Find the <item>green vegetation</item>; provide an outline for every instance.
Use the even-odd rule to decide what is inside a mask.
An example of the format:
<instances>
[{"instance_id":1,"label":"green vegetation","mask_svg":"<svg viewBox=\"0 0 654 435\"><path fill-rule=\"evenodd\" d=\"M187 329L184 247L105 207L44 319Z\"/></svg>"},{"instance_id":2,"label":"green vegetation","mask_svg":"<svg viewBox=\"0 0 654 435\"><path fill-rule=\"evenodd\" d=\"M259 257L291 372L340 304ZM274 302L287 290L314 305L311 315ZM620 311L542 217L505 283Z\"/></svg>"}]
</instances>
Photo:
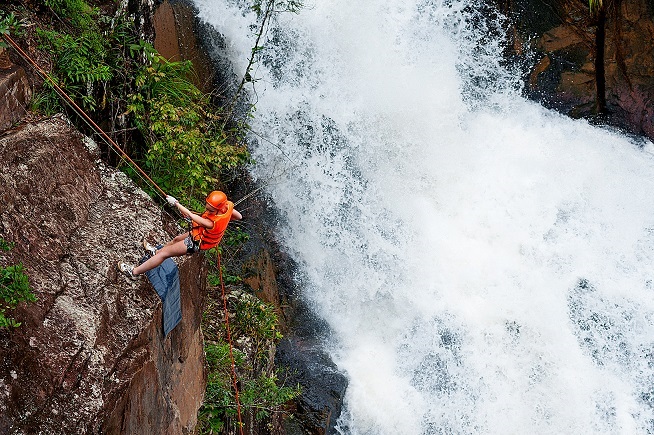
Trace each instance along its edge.
<instances>
[{"instance_id":1,"label":"green vegetation","mask_svg":"<svg viewBox=\"0 0 654 435\"><path fill-rule=\"evenodd\" d=\"M102 108L106 102L106 90L109 83L113 78L121 60L111 49L112 45L117 45L126 34L123 20L118 20L122 25L111 25L109 20L101 16L98 9L92 8L82 0L44 0L44 2L64 24L52 29L37 28L36 33L40 42L40 48L56 55L54 59L54 68L52 72L55 81L85 110L92 111ZM36 96L33 106L49 115L62 109L59 98L52 87L46 82L44 91Z\"/></svg>"},{"instance_id":2,"label":"green vegetation","mask_svg":"<svg viewBox=\"0 0 654 435\"><path fill-rule=\"evenodd\" d=\"M23 34L22 26L22 22L18 18L13 12L7 13L0 11L0 35L11 34L11 35L20 36ZM0 48L5 48L8 46L5 42L0 39Z\"/></svg>"},{"instance_id":3,"label":"green vegetation","mask_svg":"<svg viewBox=\"0 0 654 435\"><path fill-rule=\"evenodd\" d=\"M592 15L593 14L597 14L603 7L603 1L601 0L589 0L589 7Z\"/></svg>"},{"instance_id":4,"label":"green vegetation","mask_svg":"<svg viewBox=\"0 0 654 435\"><path fill-rule=\"evenodd\" d=\"M14 244L10 242L5 241L4 239L0 238L0 251L7 251L11 250L14 246Z\"/></svg>"},{"instance_id":5,"label":"green vegetation","mask_svg":"<svg viewBox=\"0 0 654 435\"><path fill-rule=\"evenodd\" d=\"M52 11L58 25L36 30L41 49L53 54L53 77L56 83L68 93L79 106L96 119L105 119L113 131L120 131L124 134L116 141L148 174L167 193L183 199L193 208L202 208L204 194L221 186L223 174L247 163L250 159L241 137L246 126L232 122L236 128L227 128L228 118L222 116L222 110L194 85L192 79L194 75L191 62L170 62L158 53L151 44L136 38L133 24L126 15L106 16L83 0L40 0ZM49 114L64 110L60 97L47 82L42 92L36 94L32 103L34 110ZM148 192L154 194L152 188L143 182L132 167L126 166L121 168ZM87 127L80 122L79 127L83 130Z\"/></svg>"},{"instance_id":6,"label":"green vegetation","mask_svg":"<svg viewBox=\"0 0 654 435\"><path fill-rule=\"evenodd\" d=\"M260 300L250 293L249 287L245 286L237 272L239 264L233 259L249 237L239 226L229 226L221 245L222 270L218 272L215 248L208 253L210 268L208 276L208 301L202 324L206 344L205 349L208 368L208 382L205 400L198 416L200 434L206 434L232 432L237 426L237 409L232 383L232 373L224 314L220 276L222 275L228 294L228 305L231 336L235 347L233 351L236 370L240 384L239 397L243 421L251 428L258 424L264 423L275 414L284 413L284 405L298 396L301 391L299 386L286 386L273 365L274 352L277 344L282 337L275 307Z\"/></svg>"},{"instance_id":7,"label":"green vegetation","mask_svg":"<svg viewBox=\"0 0 654 435\"><path fill-rule=\"evenodd\" d=\"M299 395L301 391L299 386L280 386L280 380L272 365L272 353L281 336L278 330L278 320L273 307L262 302L245 291L232 291L228 299L230 313L235 313L234 320L230 324L233 342L239 342L239 349L234 349L234 359L240 385L239 398L243 420L251 425L256 422L261 422L277 413L282 413L285 404ZM229 345L226 341L226 331L222 314L220 294L212 294L203 324L203 332L207 343L205 349L208 368L208 381L205 400L199 414L199 429L201 434L221 433L229 427L235 429L237 410L232 383L231 361L229 355Z\"/></svg>"},{"instance_id":8,"label":"green vegetation","mask_svg":"<svg viewBox=\"0 0 654 435\"><path fill-rule=\"evenodd\" d=\"M20 302L34 302L36 299L30 288L28 277L25 272L22 264L17 264L4 267L0 267L0 328L12 328L20 326L21 323L10 317L6 314L8 310L14 310ZM14 245L0 238L0 250L5 251L9 251Z\"/></svg>"},{"instance_id":9,"label":"green vegetation","mask_svg":"<svg viewBox=\"0 0 654 435\"><path fill-rule=\"evenodd\" d=\"M234 145L234 136L221 129L220 118L207 97L187 78L192 72L192 62L169 62L159 55L150 44L142 42L129 47L133 53L142 53L147 60L146 64L139 70L136 79L137 90L129 98L128 112L134 115L135 124L150 145L146 159L147 171L165 191L174 196L196 199L196 203L191 202L192 207L201 209L203 196L221 182L216 175L244 164L248 159L248 154L244 145Z\"/></svg>"}]
</instances>

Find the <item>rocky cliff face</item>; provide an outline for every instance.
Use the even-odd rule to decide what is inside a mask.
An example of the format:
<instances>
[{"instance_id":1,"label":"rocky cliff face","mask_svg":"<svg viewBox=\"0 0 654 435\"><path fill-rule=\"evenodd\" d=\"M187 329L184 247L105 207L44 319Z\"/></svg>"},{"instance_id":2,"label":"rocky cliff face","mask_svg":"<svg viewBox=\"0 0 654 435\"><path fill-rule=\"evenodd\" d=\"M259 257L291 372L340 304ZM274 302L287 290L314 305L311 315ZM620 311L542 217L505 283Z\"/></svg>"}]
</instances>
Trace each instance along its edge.
<instances>
[{"instance_id":1,"label":"rocky cliff face","mask_svg":"<svg viewBox=\"0 0 654 435\"><path fill-rule=\"evenodd\" d=\"M261 194L250 196L259 186L252 183L247 174L242 174L228 189L235 198L249 197L238 207L244 210L250 238L232 261L240 264L243 280L253 291L258 298L275 306L284 337L278 346L275 356L275 365L283 374L286 385L302 385L302 395L288 405L293 417L270 423L269 428L249 427L253 432L260 434L317 435L334 434L337 421L340 415L347 382L345 375L340 372L323 347L324 338L329 332L326 326L304 303L295 276L297 270L293 259L288 256L278 242L275 230L278 217L269 206ZM226 51L227 43L217 29L199 21L192 3L188 0L166 0L161 4L154 17L156 33L155 46L170 57L191 60L201 71L210 70L205 77L210 77L214 87L233 92L239 78L234 76ZM180 35L177 40L167 41L173 35Z\"/></svg>"},{"instance_id":2,"label":"rocky cliff face","mask_svg":"<svg viewBox=\"0 0 654 435\"><path fill-rule=\"evenodd\" d=\"M654 49L651 44L654 39L654 3L650 0L625 0L614 3L607 24L607 42L605 56L607 102L609 117L614 123L627 125L631 132L645 135L654 140Z\"/></svg>"},{"instance_id":3,"label":"rocky cliff face","mask_svg":"<svg viewBox=\"0 0 654 435\"><path fill-rule=\"evenodd\" d=\"M534 65L527 80L527 94L549 107L575 117L599 118L604 122L621 127L627 131L654 139L654 54L651 43L654 33L654 4L647 0L621 0L605 1L605 19L590 15L587 1L575 0L557 0L543 1L537 0L515 1L494 0L513 21L514 51L525 55L525 46L535 56ZM598 32L604 32L603 40L598 44Z\"/></svg>"},{"instance_id":4,"label":"rocky cliff face","mask_svg":"<svg viewBox=\"0 0 654 435\"><path fill-rule=\"evenodd\" d=\"M23 325L16 329L0 332L0 433L92 433L175 434L192 433L204 391L203 349L199 326L205 289L201 257L183 258L180 265L182 288L183 320L167 337L163 338L160 300L146 279L131 281L116 272L115 264L121 257L135 262L142 254L137 245L144 237L162 242L171 236L162 229L176 230L159 208L122 173L107 167L99 160L96 148L68 126L63 119L48 119L22 125L18 131L6 132L0 139L0 236L16 245L13 250L0 256L0 265L23 262L38 302L20 305L13 315Z\"/></svg>"},{"instance_id":5,"label":"rocky cliff face","mask_svg":"<svg viewBox=\"0 0 654 435\"><path fill-rule=\"evenodd\" d=\"M328 327L304 304L295 276L297 267L292 259L282 251L273 232L277 216L261 198L249 198L246 204L249 213L248 222L258 229L241 251L243 278L259 298L275 306L280 319L284 337L277 347L275 358L276 368L281 369L286 385L302 385L302 394L288 406L293 417L284 419L276 430L270 433L293 435L323 435L336 433L335 427L342 410L342 403L347 386L347 380L325 351L323 344L329 332ZM242 194L255 188L244 183Z\"/></svg>"},{"instance_id":6,"label":"rocky cliff face","mask_svg":"<svg viewBox=\"0 0 654 435\"><path fill-rule=\"evenodd\" d=\"M183 322L164 340L161 331L161 303L146 280L132 283L115 271L115 262L125 255L134 262L140 255L139 244L143 237L164 241L176 231L168 218L122 174L101 164L96 150L60 118L21 124L18 130L2 131L22 119L31 91L29 85L39 80L0 56L0 95L8 104L0 104L0 237L16 244L10 253L0 253L0 266L23 262L39 302L21 305L12 316L24 324L14 331L0 331L0 434L36 433L169 434L193 433L205 383L201 334L199 328L204 297L205 272L199 258L182 259L181 268ZM253 426L254 433L322 434L333 433L347 382L320 346L321 325L302 304L292 278L294 267L275 242L273 231L275 218L262 200L250 199L247 221L256 230L241 259L245 278L260 298L276 305L286 337L279 347L277 363L289 372L288 385L302 384L305 394L291 406L295 417L274 423L275 429ZM192 60L202 80L196 83L208 91L216 82L230 83L224 59L212 59L211 66L205 53L224 48L217 30L199 22L190 2L183 0L155 2L148 0L124 0L122 6L135 15L140 34L153 43L167 58ZM257 188L249 183L229 189L238 198ZM196 40L196 31L208 37Z\"/></svg>"}]
</instances>

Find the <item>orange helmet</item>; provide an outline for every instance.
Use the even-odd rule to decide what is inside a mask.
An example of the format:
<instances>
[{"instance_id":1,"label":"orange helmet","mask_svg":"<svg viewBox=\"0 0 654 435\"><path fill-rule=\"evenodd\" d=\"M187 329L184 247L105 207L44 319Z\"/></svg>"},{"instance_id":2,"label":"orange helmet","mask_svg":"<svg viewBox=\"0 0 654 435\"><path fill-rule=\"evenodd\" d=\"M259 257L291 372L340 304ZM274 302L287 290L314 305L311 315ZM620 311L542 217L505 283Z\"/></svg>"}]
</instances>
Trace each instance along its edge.
<instances>
[{"instance_id":1,"label":"orange helmet","mask_svg":"<svg viewBox=\"0 0 654 435\"><path fill-rule=\"evenodd\" d=\"M217 209L221 207L227 200L227 196L221 191L213 191L207 196L206 201L208 203L212 206Z\"/></svg>"}]
</instances>

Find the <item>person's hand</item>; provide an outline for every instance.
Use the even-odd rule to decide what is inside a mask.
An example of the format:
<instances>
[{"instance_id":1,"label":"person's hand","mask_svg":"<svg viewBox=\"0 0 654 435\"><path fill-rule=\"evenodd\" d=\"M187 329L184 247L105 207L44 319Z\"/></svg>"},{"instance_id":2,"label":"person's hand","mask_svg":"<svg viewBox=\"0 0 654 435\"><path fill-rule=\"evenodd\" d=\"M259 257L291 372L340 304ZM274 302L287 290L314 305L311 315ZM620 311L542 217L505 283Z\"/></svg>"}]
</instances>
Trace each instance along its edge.
<instances>
[{"instance_id":1,"label":"person's hand","mask_svg":"<svg viewBox=\"0 0 654 435\"><path fill-rule=\"evenodd\" d=\"M172 206L175 206L178 202L179 201L175 198L169 195L167 195L166 198L167 202Z\"/></svg>"}]
</instances>

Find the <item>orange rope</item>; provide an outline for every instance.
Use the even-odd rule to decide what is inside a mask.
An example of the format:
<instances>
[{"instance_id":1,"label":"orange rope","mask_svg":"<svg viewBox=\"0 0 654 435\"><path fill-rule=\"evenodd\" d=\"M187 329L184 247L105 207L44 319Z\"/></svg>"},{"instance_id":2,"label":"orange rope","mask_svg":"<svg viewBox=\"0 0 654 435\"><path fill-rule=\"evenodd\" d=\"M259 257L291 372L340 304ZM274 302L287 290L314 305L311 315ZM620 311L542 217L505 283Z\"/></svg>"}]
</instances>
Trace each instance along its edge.
<instances>
[{"instance_id":1,"label":"orange rope","mask_svg":"<svg viewBox=\"0 0 654 435\"><path fill-rule=\"evenodd\" d=\"M80 115L111 145L121 153L123 158L124 158L143 175L165 198L166 194L126 153L94 122L64 91L63 91L45 71L41 69L35 61L26 53L19 46L9 35L5 34L2 37L14 47L21 55L25 59L32 64L32 65L57 91L75 110Z\"/></svg>"},{"instance_id":2,"label":"orange rope","mask_svg":"<svg viewBox=\"0 0 654 435\"><path fill-rule=\"evenodd\" d=\"M243 427L237 382L237 376L235 368L235 363L233 355L233 347L229 322L229 315L225 290L222 273L220 252L217 249L217 263L219 272L224 310L224 314L226 327L227 337L229 345L229 353L231 362L233 386L235 394L235 399L237 407L237 414L238 418L240 435L243 435Z\"/></svg>"}]
</instances>

